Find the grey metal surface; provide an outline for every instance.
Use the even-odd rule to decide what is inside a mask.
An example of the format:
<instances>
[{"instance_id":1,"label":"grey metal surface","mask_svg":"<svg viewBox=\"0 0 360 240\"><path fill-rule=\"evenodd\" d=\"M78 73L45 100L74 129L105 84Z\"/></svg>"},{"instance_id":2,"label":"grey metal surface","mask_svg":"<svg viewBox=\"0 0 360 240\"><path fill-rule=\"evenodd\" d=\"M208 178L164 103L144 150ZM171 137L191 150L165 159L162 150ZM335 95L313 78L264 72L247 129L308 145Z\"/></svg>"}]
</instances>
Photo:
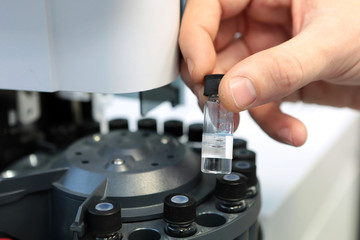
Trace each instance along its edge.
<instances>
[{"instance_id":1,"label":"grey metal surface","mask_svg":"<svg viewBox=\"0 0 360 240\"><path fill-rule=\"evenodd\" d=\"M184 85L176 86L174 84L170 84L159 88L153 89L146 91L140 92L140 111L142 116L146 116L144 115L159 105L163 102L168 101L170 102L173 107L174 107L180 103L180 88L184 88Z\"/></svg>"},{"instance_id":2,"label":"grey metal surface","mask_svg":"<svg viewBox=\"0 0 360 240\"><path fill-rule=\"evenodd\" d=\"M245 211L235 214L223 213L216 208L216 199L213 195L216 175L200 173L200 155L194 151L186 144L182 144L174 137L144 131L134 132L119 130L106 135L92 135L79 140L72 145L62 153L48 159L48 164L42 165L41 170L11 178L0 179L0 216L10 216L6 218L0 217L0 232L8 233L21 240L64 239L81 239L86 236L86 220L84 216L89 202L107 198L119 202L122 208L122 216L123 226L121 230L124 240L166 240L174 239L164 233L165 223L162 219L163 203L165 196L171 193L186 193L191 195L197 200L197 233L184 239L191 239L258 240L257 219L260 209L260 190L255 197L246 199L247 207Z\"/></svg>"},{"instance_id":3,"label":"grey metal surface","mask_svg":"<svg viewBox=\"0 0 360 240\"><path fill-rule=\"evenodd\" d=\"M0 233L7 233L21 240L33 240L50 239L53 233L51 209L52 205L51 202L52 196L51 191L53 182L57 181L66 171L66 169L57 169L13 178L0 178Z\"/></svg>"},{"instance_id":4,"label":"grey metal surface","mask_svg":"<svg viewBox=\"0 0 360 240\"><path fill-rule=\"evenodd\" d=\"M54 186L59 190L70 195L86 198L91 195L101 182L107 179L106 192L107 197L116 199L121 202L124 219L132 221L162 216L162 202L165 196L174 191L185 192L190 192L198 186L202 188L193 192L195 199L200 201L211 192L213 183L208 183L214 180L202 177L199 171L200 165L197 154L171 136L159 135L154 132L140 131L135 133L124 130L118 130L106 135L97 135L89 136L76 142L65 151L53 167L69 169L66 173Z\"/></svg>"}]
</instances>

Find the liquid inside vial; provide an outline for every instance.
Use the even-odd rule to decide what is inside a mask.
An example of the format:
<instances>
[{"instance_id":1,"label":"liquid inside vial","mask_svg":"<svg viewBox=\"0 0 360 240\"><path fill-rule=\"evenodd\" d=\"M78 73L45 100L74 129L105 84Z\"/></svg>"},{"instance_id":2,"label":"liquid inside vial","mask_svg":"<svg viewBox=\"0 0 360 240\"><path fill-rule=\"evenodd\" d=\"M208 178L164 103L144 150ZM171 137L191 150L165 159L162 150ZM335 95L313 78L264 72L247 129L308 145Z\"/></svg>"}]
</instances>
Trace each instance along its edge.
<instances>
[{"instance_id":1,"label":"liquid inside vial","mask_svg":"<svg viewBox=\"0 0 360 240\"><path fill-rule=\"evenodd\" d=\"M231 172L232 165L233 139L233 135L224 133L211 134L205 133L203 135L202 146L202 150L201 171L205 173L226 174Z\"/></svg>"}]
</instances>

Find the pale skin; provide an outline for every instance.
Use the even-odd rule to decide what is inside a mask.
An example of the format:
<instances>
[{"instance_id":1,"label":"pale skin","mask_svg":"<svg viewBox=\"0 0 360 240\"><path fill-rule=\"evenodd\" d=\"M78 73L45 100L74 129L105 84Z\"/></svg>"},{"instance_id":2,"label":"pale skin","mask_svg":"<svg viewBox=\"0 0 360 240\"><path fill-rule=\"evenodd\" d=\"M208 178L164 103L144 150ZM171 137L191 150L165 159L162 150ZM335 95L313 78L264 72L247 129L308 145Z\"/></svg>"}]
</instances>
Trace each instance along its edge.
<instances>
[{"instance_id":1,"label":"pale skin","mask_svg":"<svg viewBox=\"0 0 360 240\"><path fill-rule=\"evenodd\" d=\"M221 73L225 75L219 87L220 100L227 109L233 112L248 110L252 117L267 134L276 140L294 146L301 146L306 142L307 130L303 123L297 119L280 111L280 104L285 101L294 101L360 109L360 19L359 14L360 0L195 0L188 0L181 26L179 42L183 58L181 70L184 81L199 99L199 104L202 105L205 99L202 95L203 89L203 79L206 74Z\"/></svg>"}]
</instances>

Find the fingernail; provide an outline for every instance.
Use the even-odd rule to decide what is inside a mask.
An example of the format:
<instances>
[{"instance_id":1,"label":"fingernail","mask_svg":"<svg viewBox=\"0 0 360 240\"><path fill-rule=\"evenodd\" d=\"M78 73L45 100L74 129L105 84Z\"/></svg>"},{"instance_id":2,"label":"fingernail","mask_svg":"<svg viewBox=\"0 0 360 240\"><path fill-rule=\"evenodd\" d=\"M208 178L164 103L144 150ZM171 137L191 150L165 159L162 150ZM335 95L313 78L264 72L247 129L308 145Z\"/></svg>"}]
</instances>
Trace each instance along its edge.
<instances>
[{"instance_id":1,"label":"fingernail","mask_svg":"<svg viewBox=\"0 0 360 240\"><path fill-rule=\"evenodd\" d=\"M191 78L192 76L192 74L194 66L192 60L189 58L187 58L186 61L188 69L190 76Z\"/></svg>"},{"instance_id":2,"label":"fingernail","mask_svg":"<svg viewBox=\"0 0 360 240\"><path fill-rule=\"evenodd\" d=\"M249 79L245 78L236 78L231 80L230 85L231 92L233 100L238 109L241 110L245 109L256 100L256 92L254 87L252 83Z\"/></svg>"},{"instance_id":3,"label":"fingernail","mask_svg":"<svg viewBox=\"0 0 360 240\"><path fill-rule=\"evenodd\" d=\"M203 96L203 90L201 86L202 85L197 84L193 86L192 90L196 97L199 99Z\"/></svg>"},{"instance_id":4,"label":"fingernail","mask_svg":"<svg viewBox=\"0 0 360 240\"><path fill-rule=\"evenodd\" d=\"M279 138L280 138L279 140L287 144L292 145L293 145L292 134L290 129L288 128L285 128L281 129L278 133Z\"/></svg>"},{"instance_id":5,"label":"fingernail","mask_svg":"<svg viewBox=\"0 0 360 240\"><path fill-rule=\"evenodd\" d=\"M208 98L203 95L204 89L200 84L198 85L196 85L193 87L193 91L197 98L198 98L198 102L201 109L203 109L204 103L206 100Z\"/></svg>"}]
</instances>

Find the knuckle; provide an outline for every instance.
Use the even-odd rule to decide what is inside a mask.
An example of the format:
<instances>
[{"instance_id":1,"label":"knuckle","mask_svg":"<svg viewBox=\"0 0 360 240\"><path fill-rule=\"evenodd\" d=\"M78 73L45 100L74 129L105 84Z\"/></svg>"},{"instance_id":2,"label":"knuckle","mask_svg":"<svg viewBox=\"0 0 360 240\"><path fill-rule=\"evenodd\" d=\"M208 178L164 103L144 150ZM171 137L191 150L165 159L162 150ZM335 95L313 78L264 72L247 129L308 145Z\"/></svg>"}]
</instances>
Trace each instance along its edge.
<instances>
[{"instance_id":1,"label":"knuckle","mask_svg":"<svg viewBox=\"0 0 360 240\"><path fill-rule=\"evenodd\" d=\"M289 54L283 53L277 56L269 55L270 60L268 60L272 62L272 66L270 70L270 77L272 81L279 90L281 92L285 91L288 92L297 88L301 87L304 80L304 72L302 64L296 56Z\"/></svg>"},{"instance_id":2,"label":"knuckle","mask_svg":"<svg viewBox=\"0 0 360 240\"><path fill-rule=\"evenodd\" d=\"M261 1L265 6L273 8L274 7L286 7L290 5L291 3L291 1L289 0L270 0L266 1Z\"/></svg>"}]
</instances>

